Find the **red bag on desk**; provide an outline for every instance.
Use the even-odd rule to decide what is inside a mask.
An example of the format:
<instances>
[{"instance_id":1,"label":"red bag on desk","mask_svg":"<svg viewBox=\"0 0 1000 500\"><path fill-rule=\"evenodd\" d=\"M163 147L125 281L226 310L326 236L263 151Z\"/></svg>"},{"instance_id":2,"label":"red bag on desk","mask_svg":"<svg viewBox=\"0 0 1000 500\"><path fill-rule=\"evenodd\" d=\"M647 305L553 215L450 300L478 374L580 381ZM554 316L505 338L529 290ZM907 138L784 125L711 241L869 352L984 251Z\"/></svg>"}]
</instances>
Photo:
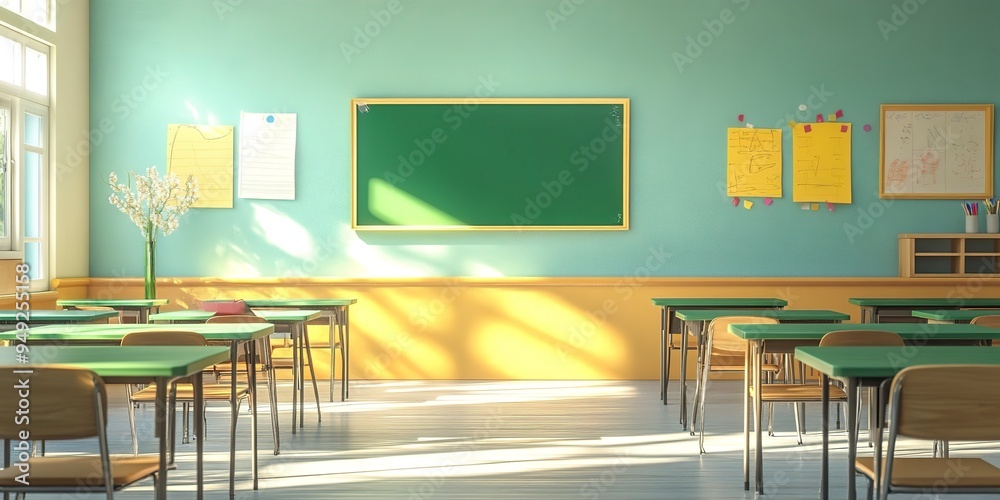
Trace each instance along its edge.
<instances>
[{"instance_id":1,"label":"red bag on desk","mask_svg":"<svg viewBox=\"0 0 1000 500\"><path fill-rule=\"evenodd\" d=\"M199 309L206 311L214 312L218 315L240 315L247 314L249 310L245 302L242 300L236 299L238 300L218 301L204 301L199 303Z\"/></svg>"}]
</instances>

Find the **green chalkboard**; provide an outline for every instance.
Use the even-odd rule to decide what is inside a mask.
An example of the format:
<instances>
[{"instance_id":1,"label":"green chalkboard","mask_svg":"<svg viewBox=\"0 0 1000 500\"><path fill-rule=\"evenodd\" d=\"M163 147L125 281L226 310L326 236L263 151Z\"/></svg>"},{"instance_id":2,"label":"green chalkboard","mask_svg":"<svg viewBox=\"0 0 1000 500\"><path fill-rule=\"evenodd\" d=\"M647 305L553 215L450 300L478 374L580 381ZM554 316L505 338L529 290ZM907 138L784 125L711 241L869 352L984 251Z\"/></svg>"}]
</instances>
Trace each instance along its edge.
<instances>
[{"instance_id":1,"label":"green chalkboard","mask_svg":"<svg viewBox=\"0 0 1000 500\"><path fill-rule=\"evenodd\" d=\"M355 229L386 230L450 230L455 229L544 230L563 229L628 230L629 99L352 99L352 224Z\"/></svg>"}]
</instances>

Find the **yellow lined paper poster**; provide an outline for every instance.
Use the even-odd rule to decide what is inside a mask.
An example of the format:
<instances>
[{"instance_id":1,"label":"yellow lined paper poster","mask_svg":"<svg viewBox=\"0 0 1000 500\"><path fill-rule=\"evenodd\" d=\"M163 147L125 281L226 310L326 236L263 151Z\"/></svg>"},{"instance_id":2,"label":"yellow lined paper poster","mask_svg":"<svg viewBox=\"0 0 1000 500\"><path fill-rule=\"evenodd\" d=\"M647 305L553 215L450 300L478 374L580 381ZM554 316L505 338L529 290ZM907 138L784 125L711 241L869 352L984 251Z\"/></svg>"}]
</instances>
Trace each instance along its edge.
<instances>
[{"instance_id":1,"label":"yellow lined paper poster","mask_svg":"<svg viewBox=\"0 0 1000 500\"><path fill-rule=\"evenodd\" d=\"M233 208L234 126L214 126L169 124L168 128L167 147L167 168L184 180L191 174L198 181L200 198L191 206L201 208Z\"/></svg>"},{"instance_id":2,"label":"yellow lined paper poster","mask_svg":"<svg viewBox=\"0 0 1000 500\"><path fill-rule=\"evenodd\" d=\"M727 196L782 197L782 154L781 129L729 128L727 132L728 139L727 170Z\"/></svg>"},{"instance_id":3,"label":"yellow lined paper poster","mask_svg":"<svg viewBox=\"0 0 1000 500\"><path fill-rule=\"evenodd\" d=\"M800 123L795 126L793 132L793 201L797 203L809 202L852 203L851 180L851 123L834 122L832 123Z\"/></svg>"}]
</instances>

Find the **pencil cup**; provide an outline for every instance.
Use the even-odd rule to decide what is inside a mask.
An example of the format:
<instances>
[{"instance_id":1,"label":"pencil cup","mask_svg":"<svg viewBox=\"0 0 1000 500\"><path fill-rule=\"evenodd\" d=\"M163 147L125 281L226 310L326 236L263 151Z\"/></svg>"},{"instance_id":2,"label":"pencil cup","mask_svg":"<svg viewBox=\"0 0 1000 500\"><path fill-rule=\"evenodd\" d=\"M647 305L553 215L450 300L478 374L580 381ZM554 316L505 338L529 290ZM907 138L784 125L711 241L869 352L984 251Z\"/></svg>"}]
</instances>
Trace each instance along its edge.
<instances>
[{"instance_id":1,"label":"pencil cup","mask_svg":"<svg viewBox=\"0 0 1000 500\"><path fill-rule=\"evenodd\" d=\"M975 215L966 215L966 228L965 233L978 233L978 217Z\"/></svg>"},{"instance_id":2,"label":"pencil cup","mask_svg":"<svg viewBox=\"0 0 1000 500\"><path fill-rule=\"evenodd\" d=\"M986 233L1000 233L1000 214L993 213L995 214L986 214Z\"/></svg>"}]
</instances>

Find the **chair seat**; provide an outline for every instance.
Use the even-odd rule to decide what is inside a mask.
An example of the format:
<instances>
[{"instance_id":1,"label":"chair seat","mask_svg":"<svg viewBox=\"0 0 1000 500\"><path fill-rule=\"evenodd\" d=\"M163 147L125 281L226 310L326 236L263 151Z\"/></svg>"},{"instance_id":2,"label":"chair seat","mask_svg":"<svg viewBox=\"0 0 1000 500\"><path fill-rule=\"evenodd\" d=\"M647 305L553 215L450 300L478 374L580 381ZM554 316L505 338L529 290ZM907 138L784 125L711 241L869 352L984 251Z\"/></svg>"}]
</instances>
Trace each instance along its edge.
<instances>
[{"instance_id":1,"label":"chair seat","mask_svg":"<svg viewBox=\"0 0 1000 500\"><path fill-rule=\"evenodd\" d=\"M814 384L763 384L761 387L761 400L773 402L799 402L809 400L820 401L822 396L822 387ZM831 401L836 400L846 400L846 393L841 389L835 386L830 386L829 391L829 398ZM751 387L750 390L751 397L755 397L755 393L756 387Z\"/></svg>"},{"instance_id":2,"label":"chair seat","mask_svg":"<svg viewBox=\"0 0 1000 500\"><path fill-rule=\"evenodd\" d=\"M105 486L101 468L100 457L66 456L68 457L36 457L28 460L30 485L34 487L65 487L84 486L101 487ZM159 456L111 456L112 478L115 488L125 486L156 473L159 467ZM0 487L15 487L24 485L16 481L16 477L21 474L17 466L0 470ZM81 484L81 478L86 478L86 484Z\"/></svg>"},{"instance_id":3,"label":"chair seat","mask_svg":"<svg viewBox=\"0 0 1000 500\"><path fill-rule=\"evenodd\" d=\"M936 488L945 485L949 488L1000 487L1000 469L982 459L966 457L938 458L894 458L890 487ZM874 457L859 457L854 461L857 471L874 480ZM884 468L885 461L883 459L882 464Z\"/></svg>"},{"instance_id":4,"label":"chair seat","mask_svg":"<svg viewBox=\"0 0 1000 500\"><path fill-rule=\"evenodd\" d=\"M205 384L203 387L203 399L206 401L216 401L220 400L229 401L231 396L231 386L228 384ZM150 385L132 394L132 400L136 402L155 402L156 394L156 389L155 385ZM190 384L177 384L177 400L193 400L194 396L193 391L193 386ZM237 383L237 398L245 397L248 393L248 387Z\"/></svg>"},{"instance_id":5,"label":"chair seat","mask_svg":"<svg viewBox=\"0 0 1000 500\"><path fill-rule=\"evenodd\" d=\"M744 372L744 365L711 365L710 371L715 372L715 371L738 372ZM778 365L770 364L765 364L761 366L763 372L771 372L775 373L779 371Z\"/></svg>"}]
</instances>

